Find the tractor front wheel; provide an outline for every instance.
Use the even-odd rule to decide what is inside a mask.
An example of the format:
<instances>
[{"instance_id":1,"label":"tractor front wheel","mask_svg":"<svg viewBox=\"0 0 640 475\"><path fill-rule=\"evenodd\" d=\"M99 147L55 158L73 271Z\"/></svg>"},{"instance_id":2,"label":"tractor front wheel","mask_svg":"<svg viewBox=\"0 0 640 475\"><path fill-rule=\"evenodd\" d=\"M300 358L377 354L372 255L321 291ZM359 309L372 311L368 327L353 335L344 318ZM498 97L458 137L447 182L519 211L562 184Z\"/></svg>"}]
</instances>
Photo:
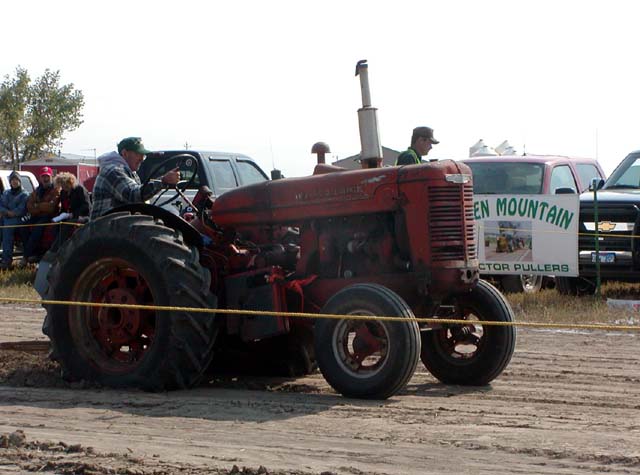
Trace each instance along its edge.
<instances>
[{"instance_id":1,"label":"tractor front wheel","mask_svg":"<svg viewBox=\"0 0 640 475\"><path fill-rule=\"evenodd\" d=\"M385 399L395 394L405 386L414 373L420 355L420 336L418 324L411 320L415 318L410 308L401 297L387 288L376 284L356 284L343 289L330 298L322 309L322 313L329 314L367 316L392 316L403 320L399 322L329 318L316 320L314 332L315 355L319 367L327 382L338 392L347 397L370 399Z\"/></svg>"},{"instance_id":2,"label":"tractor front wheel","mask_svg":"<svg viewBox=\"0 0 640 475\"><path fill-rule=\"evenodd\" d=\"M485 385L497 377L509 363L515 348L516 331L514 326L504 326L484 325L479 321L514 322L513 312L508 302L498 290L487 282L480 280L475 288L469 293L457 296L445 302L439 309L438 316L454 319L468 320L468 324L444 324L435 328L423 331L421 360L432 375L445 384L472 385Z\"/></svg>"}]
</instances>

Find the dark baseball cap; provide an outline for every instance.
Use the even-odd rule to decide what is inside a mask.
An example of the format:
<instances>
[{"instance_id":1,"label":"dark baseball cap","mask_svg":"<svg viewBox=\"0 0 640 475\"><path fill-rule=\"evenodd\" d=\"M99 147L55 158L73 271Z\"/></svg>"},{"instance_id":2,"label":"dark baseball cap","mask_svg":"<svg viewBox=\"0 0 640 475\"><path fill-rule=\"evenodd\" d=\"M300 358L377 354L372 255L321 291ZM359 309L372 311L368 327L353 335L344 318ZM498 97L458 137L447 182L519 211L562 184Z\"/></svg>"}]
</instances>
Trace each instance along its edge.
<instances>
[{"instance_id":1,"label":"dark baseball cap","mask_svg":"<svg viewBox=\"0 0 640 475\"><path fill-rule=\"evenodd\" d=\"M127 150L131 151L145 155L152 153L152 151L146 149L144 146L140 137L128 137L123 139L118 143L117 147L119 153L123 150Z\"/></svg>"},{"instance_id":2,"label":"dark baseball cap","mask_svg":"<svg viewBox=\"0 0 640 475\"><path fill-rule=\"evenodd\" d=\"M432 144L437 144L440 142L434 138L434 133L432 128L422 126L424 127L418 127L414 128L413 132L413 136L417 138L419 137L423 137L429 139Z\"/></svg>"}]
</instances>

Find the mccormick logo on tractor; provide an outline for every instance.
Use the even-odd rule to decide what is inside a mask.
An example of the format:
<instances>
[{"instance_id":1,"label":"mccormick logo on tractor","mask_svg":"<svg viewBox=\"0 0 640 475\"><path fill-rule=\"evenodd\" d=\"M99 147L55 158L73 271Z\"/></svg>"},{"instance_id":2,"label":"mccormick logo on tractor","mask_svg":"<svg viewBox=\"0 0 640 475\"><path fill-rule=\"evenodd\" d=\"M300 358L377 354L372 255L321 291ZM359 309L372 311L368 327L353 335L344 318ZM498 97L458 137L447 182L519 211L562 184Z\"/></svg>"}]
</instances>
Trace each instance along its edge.
<instances>
[{"instance_id":1,"label":"mccormick logo on tractor","mask_svg":"<svg viewBox=\"0 0 640 475\"><path fill-rule=\"evenodd\" d=\"M324 201L341 200L360 199L367 198L367 196L362 185L354 185L352 186L323 189L318 189L307 192L300 192L295 195L295 199L298 201Z\"/></svg>"}]
</instances>

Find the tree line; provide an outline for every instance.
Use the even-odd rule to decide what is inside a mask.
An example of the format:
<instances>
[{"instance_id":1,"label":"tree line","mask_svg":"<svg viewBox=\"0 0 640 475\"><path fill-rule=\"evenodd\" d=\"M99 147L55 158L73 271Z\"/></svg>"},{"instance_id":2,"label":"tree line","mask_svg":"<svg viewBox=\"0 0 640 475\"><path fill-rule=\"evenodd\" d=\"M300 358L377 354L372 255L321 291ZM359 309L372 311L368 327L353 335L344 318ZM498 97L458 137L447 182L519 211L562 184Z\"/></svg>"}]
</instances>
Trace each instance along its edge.
<instances>
[{"instance_id":1,"label":"tree line","mask_svg":"<svg viewBox=\"0 0 640 475\"><path fill-rule=\"evenodd\" d=\"M84 97L82 91L76 89L73 84L60 84L60 72L47 69L42 75L33 80L26 69L17 66L14 76L6 75L0 87L0 157L4 163L15 169L20 162L35 159L46 153L52 153L61 147L65 133L77 129L82 123L82 109L84 105Z\"/></svg>"}]
</instances>

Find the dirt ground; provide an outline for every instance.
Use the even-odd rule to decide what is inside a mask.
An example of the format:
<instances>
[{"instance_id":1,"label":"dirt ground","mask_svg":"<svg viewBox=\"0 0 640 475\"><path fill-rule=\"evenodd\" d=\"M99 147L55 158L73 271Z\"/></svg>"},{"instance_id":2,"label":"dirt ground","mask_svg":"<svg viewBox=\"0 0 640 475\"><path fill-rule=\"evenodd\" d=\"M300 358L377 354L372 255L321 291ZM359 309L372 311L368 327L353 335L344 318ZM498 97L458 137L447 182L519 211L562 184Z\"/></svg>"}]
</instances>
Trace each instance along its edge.
<instances>
[{"instance_id":1,"label":"dirt ground","mask_svg":"<svg viewBox=\"0 0 640 475\"><path fill-rule=\"evenodd\" d=\"M69 386L60 380L57 366L47 360L45 354L0 350L0 435L0 473L23 474L39 471L68 474L290 474L458 474L463 473L514 474L640 473L640 334L621 333L519 330L515 355L507 369L491 386L468 388L441 385L421 367L404 392L386 401L353 401L336 395L319 374L291 380L232 378L210 381L195 390L156 394ZM0 342L45 339L40 332L42 309L0 305Z\"/></svg>"}]
</instances>

